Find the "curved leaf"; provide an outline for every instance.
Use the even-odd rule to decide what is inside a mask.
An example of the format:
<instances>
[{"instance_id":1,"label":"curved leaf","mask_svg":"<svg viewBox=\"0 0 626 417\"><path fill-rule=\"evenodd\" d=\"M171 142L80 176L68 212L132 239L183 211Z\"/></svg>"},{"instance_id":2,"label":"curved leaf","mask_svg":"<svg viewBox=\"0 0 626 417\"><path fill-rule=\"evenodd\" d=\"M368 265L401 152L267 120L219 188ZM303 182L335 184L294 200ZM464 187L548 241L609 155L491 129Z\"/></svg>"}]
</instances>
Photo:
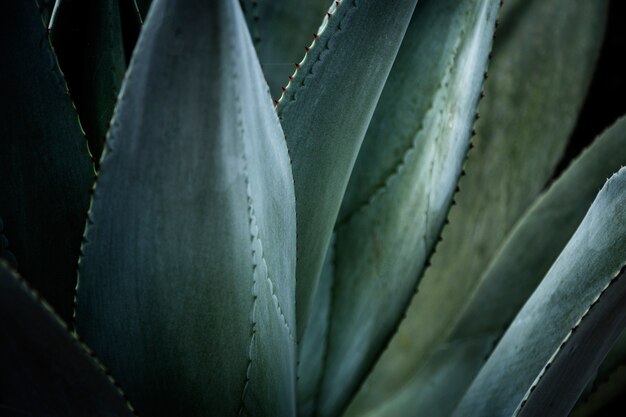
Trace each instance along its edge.
<instances>
[{"instance_id":1,"label":"curved leaf","mask_svg":"<svg viewBox=\"0 0 626 417\"><path fill-rule=\"evenodd\" d=\"M342 0L334 3L318 32L318 36L294 75L278 105L278 110L292 160L296 194L298 233L297 254L298 252L296 300L298 323L298 338L300 338L308 320L323 262L348 179L369 122L415 6L416 0Z\"/></svg>"},{"instance_id":2,"label":"curved leaf","mask_svg":"<svg viewBox=\"0 0 626 417\"><path fill-rule=\"evenodd\" d=\"M120 391L105 374L102 367L78 340L70 333L63 322L26 284L4 261L0 260L0 332L2 339L0 346L0 413L4 416L55 416L78 417L88 416L131 417L133 413Z\"/></svg>"},{"instance_id":3,"label":"curved leaf","mask_svg":"<svg viewBox=\"0 0 626 417\"><path fill-rule=\"evenodd\" d=\"M607 177L620 168L626 161L626 117L617 122L593 143L536 202L515 227L482 278L474 293L467 295L468 304L445 343L441 344L424 367L419 369L408 384L384 406L379 407L379 411L394 409L397 416L403 413L414 413L418 415L429 412L428 403L415 401L427 392L434 396L447 398L446 402L454 407L481 368L493 348L492 341L499 339L516 314L537 286L575 231ZM466 340L483 341L483 346L492 346L487 352L469 352L465 346ZM456 373L449 373L450 364L441 360L442 355L463 359L464 363L457 365ZM428 377L443 381L436 387L428 383ZM440 407L437 412L442 416L450 415L442 412ZM439 361L439 371L432 365Z\"/></svg>"},{"instance_id":4,"label":"curved leaf","mask_svg":"<svg viewBox=\"0 0 626 417\"><path fill-rule=\"evenodd\" d=\"M51 40L68 83L71 95L75 101L88 139L90 149L95 159L99 160L117 97L127 65L126 57L130 57L140 30L141 22L133 0L58 0L50 27Z\"/></svg>"},{"instance_id":5,"label":"curved leaf","mask_svg":"<svg viewBox=\"0 0 626 417\"><path fill-rule=\"evenodd\" d=\"M233 0L211 2L164 0L154 3L137 46L116 110L92 204L79 272L76 326L115 374L133 402L145 415L227 416L244 414L278 416L295 414L295 205L293 184L285 142L238 4Z\"/></svg>"},{"instance_id":6,"label":"curved leaf","mask_svg":"<svg viewBox=\"0 0 626 417\"><path fill-rule=\"evenodd\" d=\"M419 2L369 128L352 175L336 229L335 262L327 353L320 399L320 414L334 415L344 408L378 357L400 321L427 260L434 247L448 212L469 144L475 113L492 38L499 3L495 1L435 1Z\"/></svg>"},{"instance_id":7,"label":"curved leaf","mask_svg":"<svg viewBox=\"0 0 626 417\"><path fill-rule=\"evenodd\" d=\"M618 306L624 302L626 287L623 279L616 279L626 261L626 169L621 169L603 187L576 232L542 281L516 317L459 404L453 416L509 416L519 412L521 405L526 404L533 410L533 396L546 406L544 399L556 392L545 388L542 379L552 382L553 374L567 390L558 402L553 400L547 404L560 406L547 414L556 416L567 412L583 389L592 372L617 336L624 321L624 310ZM603 348L583 361L568 362L570 355L579 352L592 352L596 343ZM553 363L569 381L563 381L550 369ZM578 334L590 336L595 330L599 333L582 339ZM596 326L599 320L607 325Z\"/></svg>"},{"instance_id":8,"label":"curved leaf","mask_svg":"<svg viewBox=\"0 0 626 417\"><path fill-rule=\"evenodd\" d=\"M5 80L0 105L0 215L4 221L5 234L11 244L11 250L19 262L19 271L67 323L71 318L72 303L76 279L76 266L89 198L89 189L93 184L94 173L85 138L48 39L48 32L44 26L35 1L7 1L0 16L0 24L4 33L0 38L0 49L7 58L0 67L0 79Z\"/></svg>"},{"instance_id":9,"label":"curved leaf","mask_svg":"<svg viewBox=\"0 0 626 417\"><path fill-rule=\"evenodd\" d=\"M606 1L595 2L560 0L511 0L504 2L488 77L485 83L485 98L480 105L480 118L476 125L475 147L470 153L465 169L469 174L461 179L455 205L449 213L450 226L445 228L431 268L427 270L402 324L362 390L354 409L356 415L383 401L408 381L449 334L469 300L467 294L472 293L489 263L517 221L543 189L558 162L575 123L590 81L601 42L606 14Z\"/></svg>"}]
</instances>

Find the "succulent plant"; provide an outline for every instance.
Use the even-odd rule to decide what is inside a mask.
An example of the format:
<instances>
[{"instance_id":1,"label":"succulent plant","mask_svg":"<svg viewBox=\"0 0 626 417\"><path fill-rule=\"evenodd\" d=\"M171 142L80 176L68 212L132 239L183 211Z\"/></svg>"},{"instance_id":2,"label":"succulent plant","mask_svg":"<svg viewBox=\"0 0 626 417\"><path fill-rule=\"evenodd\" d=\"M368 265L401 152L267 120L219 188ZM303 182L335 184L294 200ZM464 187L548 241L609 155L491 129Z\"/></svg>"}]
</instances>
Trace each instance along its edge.
<instances>
[{"instance_id":1,"label":"succulent plant","mask_svg":"<svg viewBox=\"0 0 626 417\"><path fill-rule=\"evenodd\" d=\"M623 394L626 326L626 169L626 118L618 119L575 159L565 152L584 105L604 35L609 0L506 0L340 0L270 1L248 0L92 0L14 0L4 5L0 45L3 50L0 155L0 370L0 415L66 416L457 416L600 416Z\"/></svg>"}]
</instances>

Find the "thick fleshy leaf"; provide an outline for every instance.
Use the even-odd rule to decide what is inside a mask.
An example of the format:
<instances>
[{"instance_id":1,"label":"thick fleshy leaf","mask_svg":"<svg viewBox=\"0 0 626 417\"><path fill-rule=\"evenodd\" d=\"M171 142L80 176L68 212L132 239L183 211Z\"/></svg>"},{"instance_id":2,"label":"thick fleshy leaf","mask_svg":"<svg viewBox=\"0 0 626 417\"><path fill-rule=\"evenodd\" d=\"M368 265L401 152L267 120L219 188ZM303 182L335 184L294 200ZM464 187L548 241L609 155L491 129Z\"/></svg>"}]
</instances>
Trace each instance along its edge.
<instances>
[{"instance_id":1,"label":"thick fleshy leaf","mask_svg":"<svg viewBox=\"0 0 626 417\"><path fill-rule=\"evenodd\" d=\"M480 352L467 352L463 344L467 340L482 340L485 346L498 339L542 279L576 230L606 179L626 163L626 117L617 122L593 143L537 201L522 218L505 242L478 285L473 294L467 295L467 305L447 340L432 355L436 358L444 354L456 357L462 355L466 364L459 365L456 375L449 374L448 364L441 363L439 371L427 365L416 373L412 381L390 402L394 404L394 409L418 414L425 413L429 409L419 408L413 398L421 397L424 390L447 398L447 403L453 405L458 402L486 360L485 354ZM444 382L435 388L426 382L419 386L418 381L426 381L428 375ZM389 405L380 410L390 409ZM439 388L441 393L433 393Z\"/></svg>"},{"instance_id":2,"label":"thick fleshy leaf","mask_svg":"<svg viewBox=\"0 0 626 417\"><path fill-rule=\"evenodd\" d=\"M94 173L85 138L48 39L48 35L35 1L7 1L0 16L0 25L4 34L0 37L0 52L5 58L0 68L0 78L5 82L0 101L0 216L4 221L4 233L18 262L20 272L66 322L70 320L76 277L76 266L89 198L89 189L93 184Z\"/></svg>"},{"instance_id":3,"label":"thick fleshy leaf","mask_svg":"<svg viewBox=\"0 0 626 417\"><path fill-rule=\"evenodd\" d=\"M103 371L102 367L77 339L70 333L64 323L26 284L5 262L0 260L0 346L0 415L6 416L103 417L131 417L133 414L120 391Z\"/></svg>"},{"instance_id":4,"label":"thick fleshy leaf","mask_svg":"<svg viewBox=\"0 0 626 417\"><path fill-rule=\"evenodd\" d=\"M603 35L607 1L561 0L537 1L511 0L504 2L488 77L485 83L485 98L480 105L480 118L476 126L475 148L471 151L465 169L469 174L461 179L459 192L449 217L450 226L445 229L431 268L427 272L400 328L354 403L355 416L382 402L409 380L450 332L489 263L515 224L544 188L560 158L585 97Z\"/></svg>"},{"instance_id":5,"label":"thick fleshy leaf","mask_svg":"<svg viewBox=\"0 0 626 417\"><path fill-rule=\"evenodd\" d=\"M80 262L77 307L77 328L116 376L141 414L170 416L241 415L279 416L295 414L295 198L287 148L237 0L201 1L160 0L153 5L141 35L116 110L90 212L83 257Z\"/></svg>"},{"instance_id":6,"label":"thick fleshy leaf","mask_svg":"<svg viewBox=\"0 0 626 417\"><path fill-rule=\"evenodd\" d=\"M297 251L298 255L296 298L299 339L307 323L325 255L349 176L368 125L415 6L417 0L344 0L335 2L324 19L316 40L299 66L281 99L277 109L286 137L293 165L297 207L298 238Z\"/></svg>"},{"instance_id":7,"label":"thick fleshy leaf","mask_svg":"<svg viewBox=\"0 0 626 417\"><path fill-rule=\"evenodd\" d=\"M321 22L333 0L288 0L274 1L242 0L242 5L256 48L271 94L275 97L281 96L281 88L289 83L289 77L293 72L294 63L299 62L302 58L306 49L311 43L320 23Z\"/></svg>"},{"instance_id":8,"label":"thick fleshy leaf","mask_svg":"<svg viewBox=\"0 0 626 417\"><path fill-rule=\"evenodd\" d=\"M623 117L601 135L563 174L536 202L520 220L486 271L469 302L451 337L462 338L503 331L539 284L578 227L607 178L626 164L626 117Z\"/></svg>"},{"instance_id":9,"label":"thick fleshy leaf","mask_svg":"<svg viewBox=\"0 0 626 417\"><path fill-rule=\"evenodd\" d=\"M353 171L337 224L328 345L319 404L320 415L335 415L345 407L377 359L402 317L445 221L468 148L499 6L499 1L457 1L425 0L418 4L374 115Z\"/></svg>"},{"instance_id":10,"label":"thick fleshy leaf","mask_svg":"<svg viewBox=\"0 0 626 417\"><path fill-rule=\"evenodd\" d=\"M50 26L51 40L68 83L71 96L75 101L94 159L99 160L117 97L127 65L141 27L141 22L134 0L58 0Z\"/></svg>"},{"instance_id":11,"label":"thick fleshy leaf","mask_svg":"<svg viewBox=\"0 0 626 417\"><path fill-rule=\"evenodd\" d=\"M622 169L608 181L598 195L581 224L545 277L521 310L464 396L454 414L455 417L487 416L510 416L521 411L525 416L524 403L528 408L531 413L539 404L549 416L565 415L569 410L617 336L626 320L623 304L626 299L626 286L623 278L617 278L626 261L626 169Z\"/></svg>"}]
</instances>

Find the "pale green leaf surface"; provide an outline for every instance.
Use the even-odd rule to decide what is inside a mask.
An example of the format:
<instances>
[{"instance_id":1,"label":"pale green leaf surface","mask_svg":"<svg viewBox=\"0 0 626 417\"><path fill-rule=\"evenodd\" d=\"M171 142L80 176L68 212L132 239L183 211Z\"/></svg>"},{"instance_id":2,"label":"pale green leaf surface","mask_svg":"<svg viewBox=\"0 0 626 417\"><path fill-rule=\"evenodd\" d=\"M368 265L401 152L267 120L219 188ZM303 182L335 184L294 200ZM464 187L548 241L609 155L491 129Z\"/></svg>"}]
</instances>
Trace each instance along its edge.
<instances>
[{"instance_id":1,"label":"pale green leaf surface","mask_svg":"<svg viewBox=\"0 0 626 417\"><path fill-rule=\"evenodd\" d=\"M50 36L62 70L67 80L71 95L76 105L89 142L90 149L96 160L100 159L102 149L127 64L126 57L130 57L140 30L141 22L133 0L58 0L50 27Z\"/></svg>"},{"instance_id":2,"label":"pale green leaf surface","mask_svg":"<svg viewBox=\"0 0 626 417\"><path fill-rule=\"evenodd\" d=\"M467 294L472 292L496 252L517 221L542 190L559 160L575 123L589 84L603 35L607 1L590 2L579 0L511 0L504 2L485 88L485 96L480 105L480 118L476 126L475 148L471 151L465 169L469 174L461 179L457 202L450 212L450 226L445 229L431 268L427 270L402 324L353 404L356 415L383 401L408 381L449 334L468 301Z\"/></svg>"},{"instance_id":3,"label":"pale green leaf surface","mask_svg":"<svg viewBox=\"0 0 626 417\"><path fill-rule=\"evenodd\" d=\"M620 119L591 145L536 202L521 219L509 236L480 281L465 311L456 326L451 338L462 338L500 331L506 328L548 271L578 227L606 179L626 164L626 117Z\"/></svg>"},{"instance_id":4,"label":"pale green leaf surface","mask_svg":"<svg viewBox=\"0 0 626 417\"><path fill-rule=\"evenodd\" d=\"M289 77L294 71L294 64L300 61L305 53L305 48L313 42L313 35L317 33L318 27L333 1L329 0L284 0L280 1L266 0L249 0L244 3L253 6L246 9L246 14L256 46L257 51L271 94L275 97L281 97L281 87L286 86L289 81Z\"/></svg>"},{"instance_id":5,"label":"pale green leaf surface","mask_svg":"<svg viewBox=\"0 0 626 417\"><path fill-rule=\"evenodd\" d=\"M586 330L578 325L585 327L585 318L594 321L597 314L611 316L609 311L616 302L622 301L622 285L614 285L622 280L614 280L626 262L626 169L622 169L608 181L598 195L576 232L540 284L521 310L464 396L454 414L455 417L488 416L512 416L537 382L541 384L530 397L536 394L538 401L555 391L542 392L541 376L552 375L551 369L547 369L554 360L567 360L569 355L577 350L584 350L594 342L576 337L578 330L582 333L596 329L601 333L595 337L611 336L611 331L617 337L622 314L614 314L615 325L607 325L612 320L605 320L606 326L592 326ZM589 370L579 360L570 362L568 367L580 369L576 383L572 383L570 394L577 389L582 390L586 381L583 374ZM568 366L558 364L555 369L563 370ZM596 358L588 357L590 364L595 364ZM571 384L560 382L563 386ZM617 301L611 300L614 295Z\"/></svg>"},{"instance_id":6,"label":"pale green leaf surface","mask_svg":"<svg viewBox=\"0 0 626 417\"><path fill-rule=\"evenodd\" d=\"M398 411L404 403L406 412L424 413L427 409L415 408L416 403L410 401L412 397L421 397L426 390L432 395L445 396L449 404L458 401L479 371L486 358L484 353L476 352L474 357L466 350L462 342L483 338L486 346L492 341L499 339L506 328L545 275L577 228L606 179L626 163L626 119L621 119L599 137L530 208L513 230L482 278L473 294L467 295L468 305L445 343L441 345L433 355L435 359L445 352L453 358L463 354L463 359L469 364L459 365L456 375L449 373L447 364L441 364L440 372L427 366L417 372L413 378L391 402ZM449 378L437 388L443 391L434 394L435 388L426 384L419 385L418 381L427 381L425 371L439 379ZM379 407L383 411L391 406Z\"/></svg>"},{"instance_id":7,"label":"pale green leaf surface","mask_svg":"<svg viewBox=\"0 0 626 417\"><path fill-rule=\"evenodd\" d=\"M0 78L4 84L0 98L0 215L4 222L4 232L11 246L11 251L17 259L20 274L48 301L59 315L67 322L71 320L72 302L76 279L76 266L89 198L89 189L93 184L94 173L86 141L75 110L67 93L67 88L48 40L48 34L34 0L4 2L0 19L1 34L0 39L0 55L7 57L0 66Z\"/></svg>"},{"instance_id":8,"label":"pale green leaf surface","mask_svg":"<svg viewBox=\"0 0 626 417\"><path fill-rule=\"evenodd\" d=\"M363 417L385 417L389 416L400 417L426 416L433 417L448 417L453 411L477 372L484 363L484 359L491 351L495 342L495 338L480 337L475 339L457 340L453 344L441 346L429 359L414 377L394 397L389 399L379 407L367 413Z\"/></svg>"},{"instance_id":9,"label":"pale green leaf surface","mask_svg":"<svg viewBox=\"0 0 626 417\"><path fill-rule=\"evenodd\" d=\"M298 230L296 299L299 339L307 323L325 255L349 176L368 125L415 6L416 0L343 0L330 10L331 16L325 18L316 41L300 65L281 100L277 110L285 133L293 165L296 196Z\"/></svg>"},{"instance_id":10,"label":"pale green leaf surface","mask_svg":"<svg viewBox=\"0 0 626 417\"><path fill-rule=\"evenodd\" d=\"M116 376L141 414L160 416L251 415L268 416L291 416L295 414L296 353L295 348L295 205L293 184L285 142L238 3L234 0L192 1L160 0L153 5L139 41L116 110L90 212L79 272L76 326Z\"/></svg>"},{"instance_id":11,"label":"pale green leaf surface","mask_svg":"<svg viewBox=\"0 0 626 417\"><path fill-rule=\"evenodd\" d=\"M101 366L68 330L64 322L27 285L4 261L0 260L0 354L0 415L7 416L92 417L129 417L133 415L122 394L105 374Z\"/></svg>"},{"instance_id":12,"label":"pale green leaf surface","mask_svg":"<svg viewBox=\"0 0 626 417\"><path fill-rule=\"evenodd\" d=\"M321 415L335 415L344 409L373 365L398 325L436 242L448 212L468 147L499 5L497 1L425 1L418 4L364 142L349 186L368 191L364 198L354 198L349 191L343 207L346 213L336 226L335 267L327 354L319 406Z\"/></svg>"}]
</instances>

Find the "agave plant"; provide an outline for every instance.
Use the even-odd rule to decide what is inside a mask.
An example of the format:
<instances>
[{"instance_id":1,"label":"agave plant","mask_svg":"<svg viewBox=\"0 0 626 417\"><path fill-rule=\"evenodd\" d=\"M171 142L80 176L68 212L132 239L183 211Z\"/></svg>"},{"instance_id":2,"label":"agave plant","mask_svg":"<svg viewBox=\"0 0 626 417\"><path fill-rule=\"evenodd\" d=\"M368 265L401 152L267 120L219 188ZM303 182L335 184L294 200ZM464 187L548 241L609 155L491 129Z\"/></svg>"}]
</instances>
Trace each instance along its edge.
<instances>
[{"instance_id":1,"label":"agave plant","mask_svg":"<svg viewBox=\"0 0 626 417\"><path fill-rule=\"evenodd\" d=\"M361 0L281 2L250 0L133 0L53 1L15 0L4 4L0 42L3 51L0 156L0 324L2 331L0 401L1 415L112 416L504 416L597 416L623 394L626 326L626 169L626 118L617 119L577 158L563 157L585 100L605 32L608 0L507 0Z\"/></svg>"}]
</instances>

